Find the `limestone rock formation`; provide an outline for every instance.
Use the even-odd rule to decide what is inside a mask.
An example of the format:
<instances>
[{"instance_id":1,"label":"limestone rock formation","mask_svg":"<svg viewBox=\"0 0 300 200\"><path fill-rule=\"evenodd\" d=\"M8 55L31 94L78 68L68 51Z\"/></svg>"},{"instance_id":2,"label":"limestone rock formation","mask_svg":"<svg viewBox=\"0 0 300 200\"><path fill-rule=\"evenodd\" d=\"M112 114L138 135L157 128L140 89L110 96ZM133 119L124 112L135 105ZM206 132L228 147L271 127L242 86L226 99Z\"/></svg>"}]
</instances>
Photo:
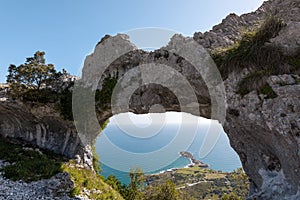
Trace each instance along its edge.
<instances>
[{"instance_id":1,"label":"limestone rock formation","mask_svg":"<svg viewBox=\"0 0 300 200\"><path fill-rule=\"evenodd\" d=\"M92 163L93 158L90 146L86 146L82 145L80 138L72 122L64 121L59 115L51 106L47 105L44 106L28 105L22 103L12 102L2 102L0 105L0 136L10 139L24 141L37 146L43 149L49 150L55 153L63 155L69 158L73 158L78 154L80 158L81 164L89 168L93 168Z\"/></svg>"},{"instance_id":2,"label":"limestone rock formation","mask_svg":"<svg viewBox=\"0 0 300 200\"><path fill-rule=\"evenodd\" d=\"M243 97L235 93L237 83L242 75L233 74L225 82L228 101L228 113L226 123L224 128L230 139L231 145L238 153L245 169L252 183L252 191L253 197L260 199L291 199L293 195L296 195L299 188L299 173L300 153L299 155L300 143L299 136L300 130L299 111L300 89L299 76L295 75L282 75L269 77L267 81L278 96L275 98L268 98L264 95L259 95L255 90Z\"/></svg>"},{"instance_id":3,"label":"limestone rock formation","mask_svg":"<svg viewBox=\"0 0 300 200\"><path fill-rule=\"evenodd\" d=\"M229 137L232 146L240 156L243 166L251 181L250 199L300 199L300 119L300 94L299 67L298 70L287 74L279 74L266 77L266 81L275 95L271 98L256 91L251 91L243 96L237 92L239 83L243 79L253 71L247 69L237 72L233 72L225 78L224 83L226 93L227 113L224 127ZM196 101L190 103L198 106L197 110L189 111L194 114L198 112L200 116L212 117L212 106L216 101L210 93L210 89L205 83L204 78L197 71L193 65L181 56L175 53L176 47L175 43L181 40L191 41L191 38L184 38L180 36L174 36L168 46L152 52L141 51L133 44L126 35L118 35L114 37L106 36L95 48L94 53L88 56L85 61L82 79L85 86L94 89L101 88L103 78L110 76L122 77L131 70L138 75L142 71L134 70L137 66L152 63L159 65L166 65L183 75L190 84L196 95ZM77 157L77 160L90 165L92 156L87 145L82 143L78 134L73 126L61 120L59 116L40 109L30 110L25 105L0 104L0 132L2 136L25 140L46 149L71 157ZM209 52L232 45L241 39L243 30L253 30L266 19L270 16L276 16L284 21L286 25L277 36L268 41L265 45L280 47L289 56L294 56L299 53L300 45L299 35L300 11L300 0L270 0L265 2L257 11L240 16L233 14L229 15L222 23L214 27L211 31L204 33L195 33L193 39L206 48ZM138 113L148 113L153 105L160 104L165 108L158 112L163 112L173 110L178 111L182 110L178 96L167 87L149 83L145 85L137 84L128 100L129 108L120 106L118 112L132 111ZM99 117L102 122L113 114L109 110L101 113ZM155 74L157 78L161 71L157 70ZM198 51L204 52L202 48Z\"/></svg>"},{"instance_id":4,"label":"limestone rock formation","mask_svg":"<svg viewBox=\"0 0 300 200\"><path fill-rule=\"evenodd\" d=\"M300 156L299 152L300 146L299 134L300 126L300 116L299 103L300 97L299 70L286 74L269 76L266 81L276 95L272 98L253 90L249 94L243 95L237 93L239 82L253 71L246 69L239 72L232 72L224 81L226 92L227 113L224 127L229 137L232 146L240 156L243 166L251 181L250 199L300 199L300 181L299 170ZM218 25L208 32L204 33L195 33L193 39L206 48L209 52L232 45L241 39L244 30L255 30L263 22L271 16L275 16L283 20L286 25L277 35L265 44L280 48L284 51L285 55L294 56L299 53L300 45L299 39L300 1L286 0L270 0L265 2L257 11L240 16L231 14ZM212 103L212 99L202 78L188 61L166 48L162 48L152 52L146 52L136 49L116 60L103 74L108 74L121 76L139 65L147 63L166 64L184 75L192 85L196 92L199 105L205 105L205 109L199 108L201 116L211 117L210 111ZM132 96L130 103L130 111L141 113L149 112L149 107L154 104L162 104L166 110L180 110L173 93L167 92L167 88L160 88L154 85L141 86ZM92 59L88 58L96 67L97 58ZM88 65L84 65L84 70L88 71ZM174 36L170 44L176 40ZM284 68L285 66L275 66Z\"/></svg>"},{"instance_id":5,"label":"limestone rock formation","mask_svg":"<svg viewBox=\"0 0 300 200\"><path fill-rule=\"evenodd\" d=\"M233 13L229 15L223 20L221 24L214 26L212 30L204 33L198 32L194 33L194 39L210 51L218 48L227 47L233 44L241 38L243 32L257 28L259 24L263 22L267 18L273 16L277 16L282 19L286 22L300 22L300 16L299 14L300 10L300 2L296 0L270 0L264 2L262 6L257 10L251 13L245 14L239 16ZM298 32L295 30L294 34Z\"/></svg>"}]
</instances>

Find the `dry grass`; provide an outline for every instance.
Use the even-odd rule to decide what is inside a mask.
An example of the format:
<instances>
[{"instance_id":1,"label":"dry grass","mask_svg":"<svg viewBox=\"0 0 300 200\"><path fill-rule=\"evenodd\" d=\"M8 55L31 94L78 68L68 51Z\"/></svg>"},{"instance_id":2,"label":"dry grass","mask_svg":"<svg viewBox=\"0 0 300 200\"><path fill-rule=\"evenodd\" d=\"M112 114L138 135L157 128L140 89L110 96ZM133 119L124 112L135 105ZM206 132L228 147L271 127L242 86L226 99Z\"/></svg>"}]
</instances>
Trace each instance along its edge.
<instances>
[{"instance_id":1,"label":"dry grass","mask_svg":"<svg viewBox=\"0 0 300 200\"><path fill-rule=\"evenodd\" d=\"M237 92L243 96L254 90L267 96L266 98L275 98L278 96L266 82L267 78L271 75L288 74L293 73L300 74L300 47L296 55L285 55L281 48L269 43L270 39L276 37L281 29L286 25L282 20L275 17L270 17L255 31L245 32L241 40L231 47L213 52L212 55L222 75L223 79L226 79L231 72L238 72L246 68L251 72L239 83Z\"/></svg>"},{"instance_id":2,"label":"dry grass","mask_svg":"<svg viewBox=\"0 0 300 200\"><path fill-rule=\"evenodd\" d=\"M258 30L249 32L245 32L241 40L234 45L226 49L213 53L213 57L220 70L221 73L224 79L227 78L228 74L234 71L238 71L242 69L247 68L251 69L254 68L259 70L270 69L275 70L277 66L285 60L282 52L280 48L270 45L265 45L268 41L278 35L279 32L285 25L282 20L274 17L270 17L262 24Z\"/></svg>"}]
</instances>

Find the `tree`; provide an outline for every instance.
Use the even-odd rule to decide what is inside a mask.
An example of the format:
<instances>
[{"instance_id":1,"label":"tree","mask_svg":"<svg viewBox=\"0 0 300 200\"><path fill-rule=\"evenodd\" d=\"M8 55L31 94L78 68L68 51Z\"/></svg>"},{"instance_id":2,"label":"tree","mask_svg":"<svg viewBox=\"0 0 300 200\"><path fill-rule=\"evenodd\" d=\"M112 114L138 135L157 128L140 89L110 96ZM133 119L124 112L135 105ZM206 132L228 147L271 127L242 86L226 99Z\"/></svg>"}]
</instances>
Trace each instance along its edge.
<instances>
[{"instance_id":1,"label":"tree","mask_svg":"<svg viewBox=\"0 0 300 200\"><path fill-rule=\"evenodd\" d=\"M137 200L142 199L142 194L141 190L143 189L145 180L145 176L143 171L139 168L134 169L130 169L129 175L130 179L130 182L128 186L128 193L126 199L133 200Z\"/></svg>"},{"instance_id":2,"label":"tree","mask_svg":"<svg viewBox=\"0 0 300 200\"><path fill-rule=\"evenodd\" d=\"M108 184L114 189L121 194L121 197L122 195L125 199L127 198L126 195L128 194L128 190L127 185L120 183L122 182L113 175L109 175L105 181Z\"/></svg>"},{"instance_id":3,"label":"tree","mask_svg":"<svg viewBox=\"0 0 300 200\"><path fill-rule=\"evenodd\" d=\"M179 191L176 190L176 185L170 180L168 180L164 183L154 187L150 186L147 187L144 193L144 198L142 199L149 200L178 200L180 199L180 195Z\"/></svg>"},{"instance_id":4,"label":"tree","mask_svg":"<svg viewBox=\"0 0 300 200\"><path fill-rule=\"evenodd\" d=\"M120 191L120 190L122 187L122 183L113 175L109 175L105 181L107 184L108 184L114 189L118 191Z\"/></svg>"},{"instance_id":5,"label":"tree","mask_svg":"<svg viewBox=\"0 0 300 200\"><path fill-rule=\"evenodd\" d=\"M29 91L35 91L39 92L42 88L44 89L53 88L55 82L60 75L60 73L57 73L55 69L53 64L46 64L44 56L45 56L45 52L37 51L34 55L34 57L27 58L25 63L20 65L21 66L10 65L8 71L7 82L10 86L11 92L13 96L18 97L25 93Z\"/></svg>"}]
</instances>

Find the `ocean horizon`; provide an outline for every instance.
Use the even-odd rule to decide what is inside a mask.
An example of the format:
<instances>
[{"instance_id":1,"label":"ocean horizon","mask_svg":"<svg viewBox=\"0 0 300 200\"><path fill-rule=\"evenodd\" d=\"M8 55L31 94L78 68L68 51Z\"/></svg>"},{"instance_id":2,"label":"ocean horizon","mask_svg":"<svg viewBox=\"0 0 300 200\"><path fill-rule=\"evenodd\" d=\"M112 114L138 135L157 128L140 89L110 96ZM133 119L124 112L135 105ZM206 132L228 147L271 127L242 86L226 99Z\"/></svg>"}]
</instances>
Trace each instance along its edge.
<instances>
[{"instance_id":1,"label":"ocean horizon","mask_svg":"<svg viewBox=\"0 0 300 200\"><path fill-rule=\"evenodd\" d=\"M200 120L196 127L190 123L171 123L168 121L162 125L156 124L151 126L131 124L120 125L112 118L107 126L98 137L95 144L97 154L99 154L102 171L101 173L105 178L112 174L118 178L123 184L128 184L130 180L128 175L129 169L139 167L147 174L161 173L170 169L187 167L191 163L189 159L181 156L178 152L183 151L188 151L198 160L208 165L210 169L227 172L231 172L242 166L239 158L237 154L230 145L229 140L221 125L217 123L212 124L212 120L197 117ZM166 152L163 151L169 147L167 146L172 146L172 142L177 144ZM141 132L150 137L139 137L139 132ZM180 113L172 113L177 120ZM183 138L192 138L191 142L186 142ZM156 156L154 158L150 157L152 153ZM157 131L151 135L151 130ZM176 141L178 137L180 141ZM145 119L140 120L145 122ZM180 135L183 135L182 139Z\"/></svg>"}]
</instances>

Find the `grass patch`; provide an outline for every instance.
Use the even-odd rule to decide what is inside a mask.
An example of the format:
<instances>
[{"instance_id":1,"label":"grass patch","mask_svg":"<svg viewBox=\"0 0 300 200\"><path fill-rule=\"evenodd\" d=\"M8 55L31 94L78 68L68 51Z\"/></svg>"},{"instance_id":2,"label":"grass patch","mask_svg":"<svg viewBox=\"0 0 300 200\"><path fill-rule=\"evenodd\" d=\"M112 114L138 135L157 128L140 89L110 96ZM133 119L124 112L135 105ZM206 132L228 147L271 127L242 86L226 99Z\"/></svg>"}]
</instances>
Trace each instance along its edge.
<instances>
[{"instance_id":1,"label":"grass patch","mask_svg":"<svg viewBox=\"0 0 300 200\"><path fill-rule=\"evenodd\" d=\"M238 85L238 89L237 93L243 96L254 90L257 90L264 86L267 82L266 81L269 74L270 76L270 71L268 70L259 70L261 71L256 71L251 73L241 80Z\"/></svg>"},{"instance_id":2,"label":"grass patch","mask_svg":"<svg viewBox=\"0 0 300 200\"><path fill-rule=\"evenodd\" d=\"M91 148L92 148L93 158L93 167L95 171L95 172L100 173L101 171L101 167L99 155L97 154L96 149L95 142L97 141L94 141L94 143Z\"/></svg>"},{"instance_id":3,"label":"grass patch","mask_svg":"<svg viewBox=\"0 0 300 200\"><path fill-rule=\"evenodd\" d=\"M292 75L293 79L294 77L295 83L295 84L299 84L300 82L300 78L296 76Z\"/></svg>"},{"instance_id":4,"label":"grass patch","mask_svg":"<svg viewBox=\"0 0 300 200\"><path fill-rule=\"evenodd\" d=\"M289 83L282 81L281 81L277 83L281 86L285 86L290 85Z\"/></svg>"},{"instance_id":5,"label":"grass patch","mask_svg":"<svg viewBox=\"0 0 300 200\"><path fill-rule=\"evenodd\" d=\"M182 168L179 169L175 172L179 174L189 175L193 175L197 173L207 173L207 169L196 166L192 166L194 167Z\"/></svg>"},{"instance_id":6,"label":"grass patch","mask_svg":"<svg viewBox=\"0 0 300 200\"><path fill-rule=\"evenodd\" d=\"M261 87L258 91L261 95L262 94L266 95L267 100L268 99L272 99L277 97L278 96L269 84L265 84L265 85Z\"/></svg>"},{"instance_id":7,"label":"grass patch","mask_svg":"<svg viewBox=\"0 0 300 200\"><path fill-rule=\"evenodd\" d=\"M119 193L112 189L109 185L104 182L104 177L98 174L97 174L93 171L85 169L80 169L76 168L74 163L73 162L69 162L69 163L63 165L63 170L67 172L71 175L71 179L75 182L75 186L71 192L71 195L75 196L83 193L84 189L85 188L91 191L89 197L89 199L97 199L110 200L112 199L121 200L123 199Z\"/></svg>"},{"instance_id":8,"label":"grass patch","mask_svg":"<svg viewBox=\"0 0 300 200\"><path fill-rule=\"evenodd\" d=\"M212 52L212 56L216 63L224 80L226 79L231 72L238 72L246 68L252 72L239 82L237 93L243 96L254 90L255 90L261 94L267 95L267 98L275 98L278 96L267 83L266 80L271 75L287 74L292 73L299 74L300 64L300 48L295 55L285 55L281 48L277 46L268 44L271 39L277 36L280 30L287 25L281 19L274 17L268 17L256 31L249 31L244 33L241 40L236 43L235 45L225 49L219 49Z\"/></svg>"},{"instance_id":9,"label":"grass patch","mask_svg":"<svg viewBox=\"0 0 300 200\"><path fill-rule=\"evenodd\" d=\"M289 64L293 66L296 70L300 69L300 50L299 48L297 52L293 57L292 55L289 59Z\"/></svg>"},{"instance_id":10,"label":"grass patch","mask_svg":"<svg viewBox=\"0 0 300 200\"><path fill-rule=\"evenodd\" d=\"M4 177L14 180L22 180L27 182L40 180L41 179L46 179L51 177L62 171L62 164L63 158L59 156L49 152L44 151L40 153L32 148L15 144L12 144L0 137L0 159L8 162L12 164L1 169L0 171L4 172Z\"/></svg>"},{"instance_id":11,"label":"grass patch","mask_svg":"<svg viewBox=\"0 0 300 200\"><path fill-rule=\"evenodd\" d=\"M278 35L279 32L285 25L282 20L274 17L269 17L256 31L249 31L244 33L242 39L233 46L226 49L218 50L212 55L224 79L226 79L231 72L235 71L239 71L242 69L247 68L270 69L280 71L276 67L285 60L280 48L265 44L271 39Z\"/></svg>"},{"instance_id":12,"label":"grass patch","mask_svg":"<svg viewBox=\"0 0 300 200\"><path fill-rule=\"evenodd\" d=\"M267 82L267 79L270 74L271 76L271 74L270 70L261 70L259 71L255 71L249 74L239 82L238 87L238 91L236 92L242 96L243 96L254 90L255 90L260 94L265 94L267 99L272 99L277 97L278 96L272 88Z\"/></svg>"},{"instance_id":13,"label":"grass patch","mask_svg":"<svg viewBox=\"0 0 300 200\"><path fill-rule=\"evenodd\" d=\"M226 173L208 173L206 174L205 175L205 179L210 180L214 179L218 179L225 178L226 177Z\"/></svg>"},{"instance_id":14,"label":"grass patch","mask_svg":"<svg viewBox=\"0 0 300 200\"><path fill-rule=\"evenodd\" d=\"M66 172L70 174L71 178L74 182L75 187L71 190L70 195L73 196L83 194L84 188L90 190L89 199L111 200L112 199L121 200L123 199L118 192L117 192L104 182L104 177L91 170L76 167L75 162L71 160L68 160L56 154L46 151L36 150L31 146L27 145L13 144L0 136L0 159L8 162L12 164L1 169L0 171L4 172L3 176L14 181L21 180L29 182L50 178L60 172Z\"/></svg>"}]
</instances>

